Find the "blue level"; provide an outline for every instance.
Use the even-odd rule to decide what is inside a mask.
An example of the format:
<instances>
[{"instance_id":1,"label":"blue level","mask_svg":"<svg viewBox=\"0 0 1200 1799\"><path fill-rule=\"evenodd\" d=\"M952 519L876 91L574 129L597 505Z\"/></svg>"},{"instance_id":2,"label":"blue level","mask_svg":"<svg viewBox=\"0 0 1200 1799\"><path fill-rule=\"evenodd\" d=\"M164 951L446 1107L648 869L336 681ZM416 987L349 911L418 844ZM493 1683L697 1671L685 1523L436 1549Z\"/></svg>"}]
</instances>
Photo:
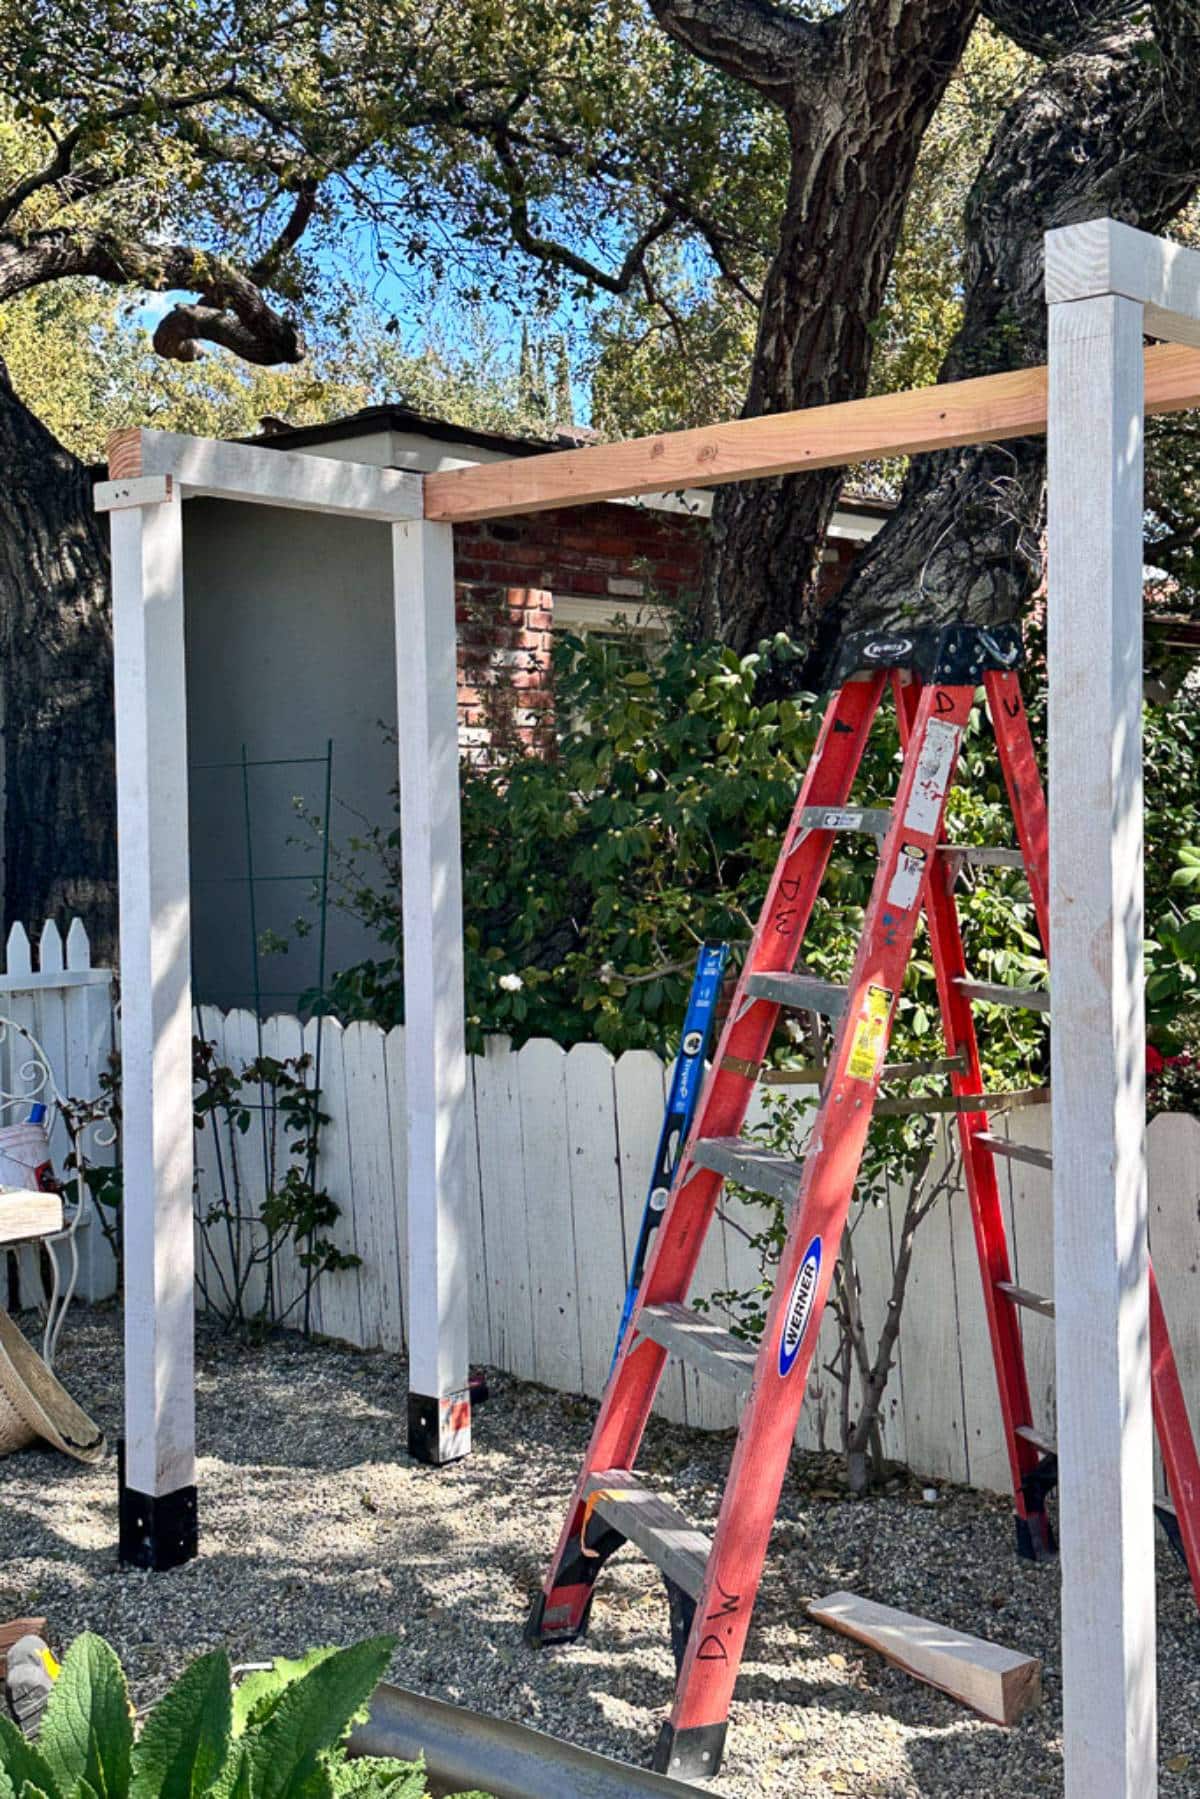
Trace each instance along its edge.
<instances>
[{"instance_id":1,"label":"blue level","mask_svg":"<svg viewBox=\"0 0 1200 1799\"><path fill-rule=\"evenodd\" d=\"M706 1054L711 1040L728 949L726 944L705 944L700 951L685 1016L679 1052L674 1067L637 1244L630 1269L628 1285L612 1365L616 1362L640 1289L652 1236L664 1215L680 1154L687 1139L700 1090Z\"/></svg>"}]
</instances>

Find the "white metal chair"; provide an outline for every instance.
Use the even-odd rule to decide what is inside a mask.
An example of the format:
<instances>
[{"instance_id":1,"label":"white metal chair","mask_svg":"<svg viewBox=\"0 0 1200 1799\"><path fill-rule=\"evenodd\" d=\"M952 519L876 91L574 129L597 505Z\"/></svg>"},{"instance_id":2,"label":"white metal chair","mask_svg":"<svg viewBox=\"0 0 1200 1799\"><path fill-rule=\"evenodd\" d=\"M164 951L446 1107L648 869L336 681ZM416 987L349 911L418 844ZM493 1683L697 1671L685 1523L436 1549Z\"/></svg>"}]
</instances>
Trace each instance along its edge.
<instances>
[{"instance_id":1,"label":"white metal chair","mask_svg":"<svg viewBox=\"0 0 1200 1799\"><path fill-rule=\"evenodd\" d=\"M35 1106L44 1106L46 1136L51 1142L55 1136L69 1144L70 1167L60 1178L58 1192L42 1192L34 1185L33 1170L19 1189L0 1187L0 1255L25 1248L46 1248L51 1273L42 1346L43 1361L50 1368L79 1277L79 1231L94 1223L94 1210L83 1172L82 1134L60 1089L47 1053L26 1026L0 1014L0 1129L27 1117ZM96 1145L103 1146L116 1140L111 1122L94 1126Z\"/></svg>"}]
</instances>

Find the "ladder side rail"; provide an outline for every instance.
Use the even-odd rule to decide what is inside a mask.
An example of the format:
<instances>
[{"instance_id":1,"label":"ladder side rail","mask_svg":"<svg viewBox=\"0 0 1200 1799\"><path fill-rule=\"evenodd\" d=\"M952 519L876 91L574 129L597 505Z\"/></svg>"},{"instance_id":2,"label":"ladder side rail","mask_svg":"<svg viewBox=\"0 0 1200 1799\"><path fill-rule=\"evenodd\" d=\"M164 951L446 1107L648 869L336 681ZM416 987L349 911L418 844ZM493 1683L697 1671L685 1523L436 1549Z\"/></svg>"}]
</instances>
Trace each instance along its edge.
<instances>
[{"instance_id":1,"label":"ladder side rail","mask_svg":"<svg viewBox=\"0 0 1200 1799\"><path fill-rule=\"evenodd\" d=\"M1035 1481L1040 1457L1035 1446L1016 1432L1034 1422L1017 1308L999 1286L1014 1281L994 1156L982 1138L989 1130L989 1116L982 1111L956 1114L963 1164L1014 1495L1019 1550L1034 1560L1053 1553L1053 1538L1046 1512L1044 1489ZM938 857L926 892L925 909L947 1056L964 1055L966 1068L951 1075L955 1095L977 1095L985 1090L972 1004L958 983L967 973L960 919L954 897L954 872L944 857ZM907 748L921 685L893 674L892 682L903 745Z\"/></svg>"},{"instance_id":2,"label":"ladder side rail","mask_svg":"<svg viewBox=\"0 0 1200 1799\"><path fill-rule=\"evenodd\" d=\"M1180 1545L1198 1603L1200 1599L1200 1461L1151 1260L1149 1265L1152 1409L1167 1482L1178 1520ZM990 674L985 677L990 711L1042 938L1048 955L1049 937L1049 878L1047 809L1045 794L1016 674Z\"/></svg>"},{"instance_id":3,"label":"ladder side rail","mask_svg":"<svg viewBox=\"0 0 1200 1799\"><path fill-rule=\"evenodd\" d=\"M751 1001L743 991L752 971L792 969L837 834L804 826L802 815L807 807L840 807L848 798L887 679L882 672L864 681L848 681L829 701L816 746L802 782L782 849L688 1137L735 1136L742 1127L780 1009L772 1001ZM637 1323L642 1307L684 1302L719 1198L723 1176L691 1162L685 1145L677 1166L671 1196L650 1252L633 1314L604 1396L539 1601L526 1631L535 1642L570 1641L583 1632L600 1558L580 1555L580 1534L586 1522L589 1482L596 1471L633 1466L669 1354L656 1340L638 1335Z\"/></svg>"},{"instance_id":4,"label":"ladder side rail","mask_svg":"<svg viewBox=\"0 0 1200 1799\"><path fill-rule=\"evenodd\" d=\"M839 1248L864 1150L897 1003L973 699L973 688L930 686L922 693L850 983L850 1001L838 1031L764 1330L753 1384L745 1407L706 1573L684 1655L670 1722L665 1726L655 1765L663 1772L697 1763L696 1751L718 1753Z\"/></svg>"},{"instance_id":5,"label":"ladder side rail","mask_svg":"<svg viewBox=\"0 0 1200 1799\"><path fill-rule=\"evenodd\" d=\"M987 703L1044 952L1049 954L1049 846L1048 817L1045 793L1020 684L1018 674L990 672L983 677Z\"/></svg>"}]
</instances>

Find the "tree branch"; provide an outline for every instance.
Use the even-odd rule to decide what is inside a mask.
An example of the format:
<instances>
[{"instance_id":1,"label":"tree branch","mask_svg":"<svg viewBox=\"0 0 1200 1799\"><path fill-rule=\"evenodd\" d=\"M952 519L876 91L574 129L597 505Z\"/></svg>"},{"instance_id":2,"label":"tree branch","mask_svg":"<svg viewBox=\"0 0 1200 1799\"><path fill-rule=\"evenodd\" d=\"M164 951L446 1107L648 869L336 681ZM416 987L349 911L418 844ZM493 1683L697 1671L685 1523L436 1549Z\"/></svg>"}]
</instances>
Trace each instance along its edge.
<instances>
[{"instance_id":1,"label":"tree branch","mask_svg":"<svg viewBox=\"0 0 1200 1799\"><path fill-rule=\"evenodd\" d=\"M983 0L982 11L985 17L1019 48L1043 61L1051 61L1071 51L1099 31L1145 10L1145 0Z\"/></svg>"},{"instance_id":2,"label":"tree branch","mask_svg":"<svg viewBox=\"0 0 1200 1799\"><path fill-rule=\"evenodd\" d=\"M254 282L219 257L191 246L151 244L101 233L56 231L41 233L23 241L10 236L0 238L0 300L63 277L91 276L117 285L139 287L155 293L181 289L197 292L197 302L178 305L160 321L152 339L157 352L167 358L187 362L198 360L200 342L216 343L254 364L296 363L304 359L305 345L299 322L274 309Z\"/></svg>"},{"instance_id":3,"label":"tree branch","mask_svg":"<svg viewBox=\"0 0 1200 1799\"><path fill-rule=\"evenodd\" d=\"M269 285L281 262L299 241L315 213L319 187L317 179L311 176L303 179L297 188L294 202L290 215L274 241L249 269L248 278L257 288Z\"/></svg>"},{"instance_id":4,"label":"tree branch","mask_svg":"<svg viewBox=\"0 0 1200 1799\"><path fill-rule=\"evenodd\" d=\"M627 251L616 274L612 274L558 241L543 237L534 230L529 215L525 176L507 132L497 128L494 140L498 156L509 178L509 226L514 242L529 255L564 268L604 290L618 295L626 293L643 268L646 253L651 246L681 221L675 208L668 206L641 232Z\"/></svg>"},{"instance_id":5,"label":"tree branch","mask_svg":"<svg viewBox=\"0 0 1200 1799\"><path fill-rule=\"evenodd\" d=\"M833 52L841 22L838 16L813 22L761 0L649 0L657 21L675 40L710 64L776 101L791 100L805 90L815 103L833 66Z\"/></svg>"},{"instance_id":6,"label":"tree branch","mask_svg":"<svg viewBox=\"0 0 1200 1799\"><path fill-rule=\"evenodd\" d=\"M1182 103L1197 77L1197 66L1200 61L1200 23L1193 0L1152 0L1151 12L1156 42L1163 55L1166 81Z\"/></svg>"},{"instance_id":7,"label":"tree branch","mask_svg":"<svg viewBox=\"0 0 1200 1799\"><path fill-rule=\"evenodd\" d=\"M0 200L0 225L7 223L27 200L43 189L63 182L71 172L76 151L89 134L141 115L148 100L166 112L185 112L212 101L241 94L234 83L226 82L173 97L163 97L145 94L80 121L57 141L53 153L42 166L23 177Z\"/></svg>"}]
</instances>

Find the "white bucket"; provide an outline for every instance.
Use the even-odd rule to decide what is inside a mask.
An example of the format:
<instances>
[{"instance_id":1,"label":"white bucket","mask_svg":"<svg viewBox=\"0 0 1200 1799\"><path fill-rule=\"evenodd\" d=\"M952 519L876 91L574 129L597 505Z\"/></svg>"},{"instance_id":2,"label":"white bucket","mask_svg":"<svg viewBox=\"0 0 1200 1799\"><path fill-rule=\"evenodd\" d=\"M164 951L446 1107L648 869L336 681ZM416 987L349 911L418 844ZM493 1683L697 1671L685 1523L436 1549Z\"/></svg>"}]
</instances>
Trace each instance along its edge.
<instances>
[{"instance_id":1,"label":"white bucket","mask_svg":"<svg viewBox=\"0 0 1200 1799\"><path fill-rule=\"evenodd\" d=\"M57 1191L48 1138L44 1124L37 1122L26 1122L0 1128L0 1188L17 1188L26 1190Z\"/></svg>"}]
</instances>

